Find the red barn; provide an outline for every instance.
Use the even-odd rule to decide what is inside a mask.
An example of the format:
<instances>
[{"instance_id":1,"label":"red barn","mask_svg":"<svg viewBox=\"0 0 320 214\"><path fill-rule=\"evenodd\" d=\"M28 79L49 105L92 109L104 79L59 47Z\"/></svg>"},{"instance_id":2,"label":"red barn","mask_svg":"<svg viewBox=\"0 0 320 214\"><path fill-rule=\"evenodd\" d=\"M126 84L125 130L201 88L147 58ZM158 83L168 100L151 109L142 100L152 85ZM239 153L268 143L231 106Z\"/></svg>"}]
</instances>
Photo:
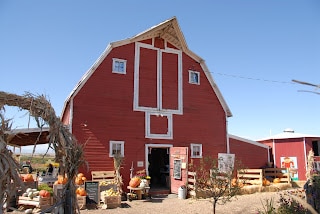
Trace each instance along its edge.
<instances>
[{"instance_id":1,"label":"red barn","mask_svg":"<svg viewBox=\"0 0 320 214\"><path fill-rule=\"evenodd\" d=\"M89 164L89 171L113 170L113 155L119 152L124 158L125 162L121 172L125 186L130 180L130 168L134 167L134 171L145 169L150 176L152 185L171 187L171 192L177 192L178 187L186 183L187 164L192 159L198 160L204 156L215 156L219 153L228 153L229 145L227 130L227 118L232 115L203 59L188 49L186 42L175 17L155 26L129 39L111 43L89 70L85 74L66 100L62 115L62 122L68 126L80 143L85 144L85 158ZM174 163L180 163L181 173L174 174L173 169ZM90 171L85 175L90 178Z\"/></svg>"},{"instance_id":2,"label":"red barn","mask_svg":"<svg viewBox=\"0 0 320 214\"><path fill-rule=\"evenodd\" d=\"M315 160L320 161L320 136L311 135L296 133L291 129L285 129L283 133L279 133L279 134L262 139L258 140L260 142L271 147L272 149L273 156L272 158L275 166L280 167L291 168L293 180L306 180L306 176L307 160L308 154L311 149L315 152ZM315 162L317 163L316 168L318 165L318 170L320 170L320 162Z\"/></svg>"}]
</instances>

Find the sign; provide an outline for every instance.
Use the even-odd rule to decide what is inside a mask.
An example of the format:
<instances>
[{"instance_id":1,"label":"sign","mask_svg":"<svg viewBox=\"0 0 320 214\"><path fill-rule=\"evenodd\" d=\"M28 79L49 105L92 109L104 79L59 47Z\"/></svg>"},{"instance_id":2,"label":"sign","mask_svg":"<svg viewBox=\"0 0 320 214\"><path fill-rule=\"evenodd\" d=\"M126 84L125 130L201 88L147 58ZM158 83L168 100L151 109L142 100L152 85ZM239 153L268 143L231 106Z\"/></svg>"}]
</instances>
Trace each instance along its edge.
<instances>
[{"instance_id":1,"label":"sign","mask_svg":"<svg viewBox=\"0 0 320 214\"><path fill-rule=\"evenodd\" d=\"M175 159L174 162L173 171L173 175L174 179L181 179L181 159Z\"/></svg>"},{"instance_id":2,"label":"sign","mask_svg":"<svg viewBox=\"0 0 320 214\"><path fill-rule=\"evenodd\" d=\"M280 157L281 167L282 168L287 168L289 170L290 176L292 179L293 180L298 180L297 163L297 157Z\"/></svg>"},{"instance_id":3,"label":"sign","mask_svg":"<svg viewBox=\"0 0 320 214\"><path fill-rule=\"evenodd\" d=\"M234 168L235 156L235 154L219 153L218 154L218 162L219 172L226 173L228 174L232 172Z\"/></svg>"},{"instance_id":4,"label":"sign","mask_svg":"<svg viewBox=\"0 0 320 214\"><path fill-rule=\"evenodd\" d=\"M100 202L100 196L99 181L89 181L85 182L85 189L87 193L87 198L89 199L89 203L87 204L99 204Z\"/></svg>"}]
</instances>

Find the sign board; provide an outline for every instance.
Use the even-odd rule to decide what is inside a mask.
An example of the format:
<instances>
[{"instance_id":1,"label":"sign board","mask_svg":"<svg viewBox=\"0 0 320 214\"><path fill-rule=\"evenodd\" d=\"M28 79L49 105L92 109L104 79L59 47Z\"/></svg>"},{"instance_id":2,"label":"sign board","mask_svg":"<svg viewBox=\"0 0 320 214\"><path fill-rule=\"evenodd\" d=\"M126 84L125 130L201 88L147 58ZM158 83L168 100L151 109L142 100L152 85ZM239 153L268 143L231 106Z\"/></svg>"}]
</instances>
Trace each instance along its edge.
<instances>
[{"instance_id":1,"label":"sign board","mask_svg":"<svg viewBox=\"0 0 320 214\"><path fill-rule=\"evenodd\" d=\"M85 189L87 193L87 198L89 199L89 203L87 204L99 204L100 202L100 196L99 181L86 181L85 184Z\"/></svg>"},{"instance_id":2,"label":"sign board","mask_svg":"<svg viewBox=\"0 0 320 214\"><path fill-rule=\"evenodd\" d=\"M182 163L181 159L175 159L174 162L173 171L173 175L174 179L181 179L181 161Z\"/></svg>"},{"instance_id":3,"label":"sign board","mask_svg":"<svg viewBox=\"0 0 320 214\"><path fill-rule=\"evenodd\" d=\"M228 174L232 172L234 168L235 156L235 154L219 153L218 154L218 162L219 172L226 173Z\"/></svg>"}]
</instances>

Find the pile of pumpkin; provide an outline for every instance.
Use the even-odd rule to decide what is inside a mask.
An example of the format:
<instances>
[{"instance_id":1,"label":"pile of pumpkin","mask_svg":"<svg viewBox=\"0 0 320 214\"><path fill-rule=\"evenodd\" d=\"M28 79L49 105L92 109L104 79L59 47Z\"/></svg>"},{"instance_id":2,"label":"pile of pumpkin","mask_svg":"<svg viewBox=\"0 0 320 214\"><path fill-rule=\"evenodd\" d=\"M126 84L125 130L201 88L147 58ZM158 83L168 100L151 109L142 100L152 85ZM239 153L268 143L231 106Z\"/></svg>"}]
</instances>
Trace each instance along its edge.
<instances>
[{"instance_id":1,"label":"pile of pumpkin","mask_svg":"<svg viewBox=\"0 0 320 214\"><path fill-rule=\"evenodd\" d=\"M84 182L88 180L87 179L84 175L83 173L78 173L75 179L75 184L78 185L84 185Z\"/></svg>"},{"instance_id":2,"label":"pile of pumpkin","mask_svg":"<svg viewBox=\"0 0 320 214\"><path fill-rule=\"evenodd\" d=\"M54 182L55 185L59 184L63 184L63 185L67 183L68 179L67 177L60 175L58 175L58 180Z\"/></svg>"},{"instance_id":3,"label":"pile of pumpkin","mask_svg":"<svg viewBox=\"0 0 320 214\"><path fill-rule=\"evenodd\" d=\"M22 180L22 181L27 182L33 182L34 180L33 175L31 174L27 174L23 176L22 174L20 177Z\"/></svg>"}]
</instances>

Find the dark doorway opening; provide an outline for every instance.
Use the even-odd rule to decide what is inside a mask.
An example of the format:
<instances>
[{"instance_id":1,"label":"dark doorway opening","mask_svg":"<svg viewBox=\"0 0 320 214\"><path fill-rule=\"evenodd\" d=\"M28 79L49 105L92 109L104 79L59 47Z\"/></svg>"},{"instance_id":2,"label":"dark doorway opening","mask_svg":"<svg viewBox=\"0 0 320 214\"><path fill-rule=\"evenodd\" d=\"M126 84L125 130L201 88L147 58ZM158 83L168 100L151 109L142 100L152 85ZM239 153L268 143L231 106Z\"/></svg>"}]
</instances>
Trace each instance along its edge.
<instances>
[{"instance_id":1,"label":"dark doorway opening","mask_svg":"<svg viewBox=\"0 0 320 214\"><path fill-rule=\"evenodd\" d=\"M149 167L148 167L150 178L151 176L151 181L150 185L151 189L168 189L170 188L169 169L169 148L151 148L151 152L150 152L148 157L149 163Z\"/></svg>"}]
</instances>

